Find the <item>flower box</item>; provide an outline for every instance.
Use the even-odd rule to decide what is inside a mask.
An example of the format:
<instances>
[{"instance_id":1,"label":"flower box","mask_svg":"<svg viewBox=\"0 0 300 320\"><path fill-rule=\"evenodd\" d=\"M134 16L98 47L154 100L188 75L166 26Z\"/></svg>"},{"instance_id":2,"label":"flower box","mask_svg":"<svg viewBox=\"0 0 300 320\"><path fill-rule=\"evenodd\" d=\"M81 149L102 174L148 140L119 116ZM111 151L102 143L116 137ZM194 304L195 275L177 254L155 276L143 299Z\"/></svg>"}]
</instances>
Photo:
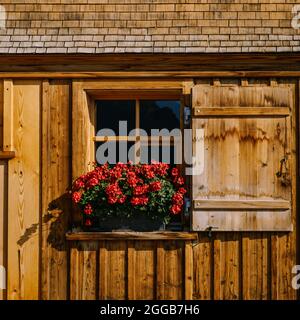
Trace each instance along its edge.
<instances>
[{"instance_id":1,"label":"flower box","mask_svg":"<svg viewBox=\"0 0 300 320\"><path fill-rule=\"evenodd\" d=\"M168 164L155 162L151 164L139 164L135 165L130 163L125 164L121 163L114 165L107 165L95 166L94 170L88 173L83 175L74 181L72 191L72 197L73 201L81 210L83 217L84 230L91 231L110 231L124 229L138 231L147 231L164 230L165 226L170 220L172 216L179 216L182 212L185 190L184 185L184 179L181 177L177 168L171 168Z\"/></svg>"}]
</instances>

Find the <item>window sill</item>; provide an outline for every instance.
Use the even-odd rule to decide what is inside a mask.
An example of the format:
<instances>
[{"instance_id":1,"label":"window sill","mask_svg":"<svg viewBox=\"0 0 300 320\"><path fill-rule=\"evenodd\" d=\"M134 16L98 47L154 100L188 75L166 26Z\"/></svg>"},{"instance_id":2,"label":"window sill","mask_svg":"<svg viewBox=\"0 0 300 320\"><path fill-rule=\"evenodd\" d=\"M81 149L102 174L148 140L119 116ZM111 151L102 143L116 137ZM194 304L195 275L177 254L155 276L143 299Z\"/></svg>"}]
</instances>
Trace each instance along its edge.
<instances>
[{"instance_id":1,"label":"window sill","mask_svg":"<svg viewBox=\"0 0 300 320\"><path fill-rule=\"evenodd\" d=\"M72 232L66 234L66 239L69 241L88 241L109 240L177 240L188 241L197 240L198 236L196 232L171 232L173 231L143 232L119 231L117 232L80 232L70 233Z\"/></svg>"}]
</instances>

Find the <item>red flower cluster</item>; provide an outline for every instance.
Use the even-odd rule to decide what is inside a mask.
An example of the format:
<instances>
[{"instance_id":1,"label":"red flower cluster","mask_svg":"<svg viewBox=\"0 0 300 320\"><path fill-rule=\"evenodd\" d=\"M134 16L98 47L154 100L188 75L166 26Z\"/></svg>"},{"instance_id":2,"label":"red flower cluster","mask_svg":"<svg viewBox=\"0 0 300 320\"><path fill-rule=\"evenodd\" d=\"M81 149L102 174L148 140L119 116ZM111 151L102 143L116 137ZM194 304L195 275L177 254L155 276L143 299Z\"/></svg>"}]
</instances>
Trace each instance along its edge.
<instances>
[{"instance_id":1,"label":"red flower cluster","mask_svg":"<svg viewBox=\"0 0 300 320\"><path fill-rule=\"evenodd\" d=\"M152 182L150 185L150 190L153 191L157 191L161 190L162 186L160 181L155 181L157 182Z\"/></svg>"},{"instance_id":2,"label":"red flower cluster","mask_svg":"<svg viewBox=\"0 0 300 320\"><path fill-rule=\"evenodd\" d=\"M72 198L73 202L77 204L78 203L80 202L81 198L81 193L76 191L72 193Z\"/></svg>"},{"instance_id":3,"label":"red flower cluster","mask_svg":"<svg viewBox=\"0 0 300 320\"><path fill-rule=\"evenodd\" d=\"M139 185L141 186L136 186L133 190L133 195L136 196L142 195L146 194L149 190L149 185Z\"/></svg>"},{"instance_id":4,"label":"red flower cluster","mask_svg":"<svg viewBox=\"0 0 300 320\"><path fill-rule=\"evenodd\" d=\"M93 211L91 204L87 204L85 207L84 212L86 215L90 215L94 212Z\"/></svg>"},{"instance_id":5,"label":"red flower cluster","mask_svg":"<svg viewBox=\"0 0 300 320\"><path fill-rule=\"evenodd\" d=\"M184 194L187 192L185 188L181 187L173 196L172 199L172 203L171 210L170 208L171 213L175 215L180 213L181 212L184 201Z\"/></svg>"},{"instance_id":6,"label":"red flower cluster","mask_svg":"<svg viewBox=\"0 0 300 320\"><path fill-rule=\"evenodd\" d=\"M119 203L121 204L125 202L126 201L126 197L122 192L117 182L113 183L115 184L111 184L107 186L106 191L105 189L108 199L108 203L111 204Z\"/></svg>"},{"instance_id":7,"label":"red flower cluster","mask_svg":"<svg viewBox=\"0 0 300 320\"><path fill-rule=\"evenodd\" d=\"M154 162L151 164L140 164L136 165L119 163L114 166L110 166L107 164L95 167L95 169L81 176L73 183L72 192L72 201L81 208L86 217L85 224L92 225L92 218L101 212L118 210L127 214L131 210L147 210L163 212L163 214L177 214L181 213L184 202L184 195L186 191L184 187L184 180L180 175L178 168L170 168L169 164Z\"/></svg>"},{"instance_id":8,"label":"red flower cluster","mask_svg":"<svg viewBox=\"0 0 300 320\"><path fill-rule=\"evenodd\" d=\"M143 206L148 204L149 198L146 196L141 196L139 197L133 197L131 200L131 204L134 206Z\"/></svg>"}]
</instances>

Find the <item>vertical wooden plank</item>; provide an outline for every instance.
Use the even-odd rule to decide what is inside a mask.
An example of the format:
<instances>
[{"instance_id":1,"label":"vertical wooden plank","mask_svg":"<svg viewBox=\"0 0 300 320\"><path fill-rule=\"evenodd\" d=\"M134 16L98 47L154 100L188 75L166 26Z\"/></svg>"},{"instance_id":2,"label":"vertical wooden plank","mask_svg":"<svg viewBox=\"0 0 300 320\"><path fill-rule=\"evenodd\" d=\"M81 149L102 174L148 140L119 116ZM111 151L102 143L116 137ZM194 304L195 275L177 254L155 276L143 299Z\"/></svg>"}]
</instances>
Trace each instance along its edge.
<instances>
[{"instance_id":1,"label":"vertical wooden plank","mask_svg":"<svg viewBox=\"0 0 300 320\"><path fill-rule=\"evenodd\" d=\"M136 271L136 261L135 246L135 242L133 241L128 241L127 250L127 288L128 300L132 300L136 299L136 276L137 278Z\"/></svg>"},{"instance_id":2,"label":"vertical wooden plank","mask_svg":"<svg viewBox=\"0 0 300 320\"><path fill-rule=\"evenodd\" d=\"M214 271L213 278L213 286L214 284L213 292L213 296L214 300L219 300L223 299L222 291L221 284L222 286L221 271L221 265L224 261L221 261L221 237L220 235L214 239L213 244L213 273Z\"/></svg>"},{"instance_id":3,"label":"vertical wooden plank","mask_svg":"<svg viewBox=\"0 0 300 320\"><path fill-rule=\"evenodd\" d=\"M92 134L94 121L95 111L92 104L93 100L88 97L82 86L82 82L74 80L72 84L72 179L73 181L81 175L92 169L93 165L92 160L94 161L94 144L92 140ZM72 214L72 221L74 225L80 225L82 218L80 212L73 207Z\"/></svg>"},{"instance_id":4,"label":"vertical wooden plank","mask_svg":"<svg viewBox=\"0 0 300 320\"><path fill-rule=\"evenodd\" d=\"M13 119L14 127L14 144L16 151L16 157L9 162L8 217L8 287L7 289L8 299L38 299L39 295L39 240L40 206L40 129L41 89L40 81L24 81L15 81L13 90L14 108L14 115Z\"/></svg>"},{"instance_id":5,"label":"vertical wooden plank","mask_svg":"<svg viewBox=\"0 0 300 320\"><path fill-rule=\"evenodd\" d=\"M5 271L7 267L7 161L0 161L0 268L4 268ZM4 300L6 297L6 290L0 287L0 300ZM4 285L3 280L4 279L0 278L0 283ZM1 278L4 275L0 274Z\"/></svg>"},{"instance_id":6,"label":"vertical wooden plank","mask_svg":"<svg viewBox=\"0 0 300 320\"><path fill-rule=\"evenodd\" d=\"M214 243L214 299L219 300L234 300L240 298L240 279L239 277L240 273L239 264L240 260L239 253L240 249L239 236L237 233L232 233L227 235L225 234L217 234Z\"/></svg>"},{"instance_id":7,"label":"vertical wooden plank","mask_svg":"<svg viewBox=\"0 0 300 320\"><path fill-rule=\"evenodd\" d=\"M176 241L168 241L164 243L164 249L165 251L164 256L165 260L164 265L165 266L164 271L164 299L171 300L179 300L183 299L183 267L183 243Z\"/></svg>"},{"instance_id":8,"label":"vertical wooden plank","mask_svg":"<svg viewBox=\"0 0 300 320\"><path fill-rule=\"evenodd\" d=\"M97 285L98 281L97 276L97 262L98 242L92 241L81 241L73 244L71 250L71 259L70 282L71 286L70 291L70 296L71 300L95 300L98 298L97 289Z\"/></svg>"},{"instance_id":9,"label":"vertical wooden plank","mask_svg":"<svg viewBox=\"0 0 300 320\"><path fill-rule=\"evenodd\" d=\"M194 287L193 290L194 291L193 296L194 299L205 300L209 300L213 298L211 294L212 290L211 285L213 276L212 245L212 240L205 235L199 233L198 235L199 239L197 244L193 248L193 263L194 267L193 284Z\"/></svg>"},{"instance_id":10,"label":"vertical wooden plank","mask_svg":"<svg viewBox=\"0 0 300 320\"><path fill-rule=\"evenodd\" d=\"M135 261L134 259L135 266L133 269L135 272L135 279L134 283L135 287L135 299L140 300L151 300L155 299L155 252L156 246L155 242L151 241L136 241L135 244ZM128 260L128 269L131 268L129 262L129 257Z\"/></svg>"},{"instance_id":11,"label":"vertical wooden plank","mask_svg":"<svg viewBox=\"0 0 300 320\"><path fill-rule=\"evenodd\" d=\"M74 179L84 173L88 170L92 168L91 160L93 156L91 153L91 143L92 139L91 134L91 127L93 124L92 118L94 114L90 111L88 98L85 92L82 88L82 83L79 81L73 81L72 88L73 94L72 117L72 134L73 132L72 141L72 158L73 162L72 171L72 175Z\"/></svg>"},{"instance_id":12,"label":"vertical wooden plank","mask_svg":"<svg viewBox=\"0 0 300 320\"><path fill-rule=\"evenodd\" d=\"M107 245L106 241L100 241L99 244L99 298L100 300L104 300L108 299L108 289L109 285L108 281L108 277L107 273L109 272L107 259L108 255Z\"/></svg>"},{"instance_id":13,"label":"vertical wooden plank","mask_svg":"<svg viewBox=\"0 0 300 320\"><path fill-rule=\"evenodd\" d=\"M165 298L165 251L163 241L157 241L157 248L156 257L157 255L156 262L156 299L159 300L164 300Z\"/></svg>"},{"instance_id":14,"label":"vertical wooden plank","mask_svg":"<svg viewBox=\"0 0 300 320\"><path fill-rule=\"evenodd\" d=\"M184 278L185 285L185 294L184 296L185 300L193 300L193 251L192 242L188 241L184 243L185 245L185 255L184 253L185 269L184 273L185 279Z\"/></svg>"},{"instance_id":15,"label":"vertical wooden plank","mask_svg":"<svg viewBox=\"0 0 300 320\"><path fill-rule=\"evenodd\" d=\"M0 80L0 150L3 150L3 107L4 89L4 81L2 80Z\"/></svg>"},{"instance_id":16,"label":"vertical wooden plank","mask_svg":"<svg viewBox=\"0 0 300 320\"><path fill-rule=\"evenodd\" d=\"M107 284L106 290L107 292L106 299L111 300L124 300L128 297L127 290L127 276L126 271L130 266L126 266L127 262L126 259L127 243L123 241L107 241L107 270L106 274L107 278ZM100 275L101 278L104 277Z\"/></svg>"},{"instance_id":17,"label":"vertical wooden plank","mask_svg":"<svg viewBox=\"0 0 300 320\"><path fill-rule=\"evenodd\" d=\"M274 299L289 300L296 299L298 293L292 288L291 283L293 275L291 272L293 266L296 265L296 234L297 230L296 217L296 200L297 196L296 183L296 175L291 173L291 189L288 187L281 187L279 180L275 186L275 190L281 197L286 198L291 196L292 204L292 219L294 228L293 232L283 234L281 233L276 233L271 236L271 245L272 249L271 254L271 262L272 278L271 280L272 288L271 298ZM277 87L290 87L290 95L291 117L287 117L285 123L287 130L286 143L284 137L284 129L278 134L278 138L273 142L276 144L284 144L286 150L289 154L289 162L290 172L296 172L296 105L295 101L296 89L296 85L288 80L281 80Z\"/></svg>"},{"instance_id":18,"label":"vertical wooden plank","mask_svg":"<svg viewBox=\"0 0 300 320\"><path fill-rule=\"evenodd\" d=\"M13 119L15 103L14 105L13 81L11 80L6 79L3 83L3 87L4 91L3 96L3 150L6 151L14 151L14 134L13 130L14 126L14 117Z\"/></svg>"},{"instance_id":19,"label":"vertical wooden plank","mask_svg":"<svg viewBox=\"0 0 300 320\"><path fill-rule=\"evenodd\" d=\"M65 238L65 234L67 230L69 217L71 210L70 203L67 190L70 186L70 182L71 178L70 173L70 125L69 121L70 111L70 85L68 81L43 81L42 104L42 256L41 293L42 299L61 300L67 299L67 283L68 279L67 264L67 246Z\"/></svg>"},{"instance_id":20,"label":"vertical wooden plank","mask_svg":"<svg viewBox=\"0 0 300 320\"><path fill-rule=\"evenodd\" d=\"M242 243L242 265L243 283L243 287L242 298L245 300L264 300L268 299L268 288L269 290L268 281L269 276L268 273L268 238L266 234L265 236L261 233L256 234L248 234L243 236Z\"/></svg>"}]
</instances>

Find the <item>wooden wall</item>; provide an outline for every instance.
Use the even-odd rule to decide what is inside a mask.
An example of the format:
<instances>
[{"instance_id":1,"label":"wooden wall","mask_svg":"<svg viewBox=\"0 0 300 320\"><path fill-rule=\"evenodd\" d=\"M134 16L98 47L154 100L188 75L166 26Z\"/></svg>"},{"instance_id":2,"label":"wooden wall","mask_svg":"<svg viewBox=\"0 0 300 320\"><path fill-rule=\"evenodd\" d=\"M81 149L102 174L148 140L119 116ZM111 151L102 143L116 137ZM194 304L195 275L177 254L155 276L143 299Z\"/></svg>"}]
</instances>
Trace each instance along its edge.
<instances>
[{"instance_id":1,"label":"wooden wall","mask_svg":"<svg viewBox=\"0 0 300 320\"><path fill-rule=\"evenodd\" d=\"M8 266L8 276L7 299L150 299L154 298L179 299L296 299L296 291L291 288L292 266L296 264L296 214L294 197L294 231L290 233L254 232L236 232L214 233L210 239L205 232L198 233L198 241L167 240L161 241L112 241L66 242L65 233L71 225L71 211L67 190L71 183L72 175L72 148L71 144L72 128L71 114L72 80L13 80L13 143L17 156L10 160L0 160L0 262ZM0 148L2 141L2 118L3 100L0 94ZM294 87L294 97L298 97L296 80L289 80ZM0 81L0 89L3 93L3 81ZM0 291L0 299L5 298L4 293Z\"/></svg>"},{"instance_id":2,"label":"wooden wall","mask_svg":"<svg viewBox=\"0 0 300 320\"><path fill-rule=\"evenodd\" d=\"M71 299L198 299L202 300L217 299L255 299L259 300L274 299L296 299L296 291L291 288L291 269L295 262L291 254L291 246L284 235L250 234L222 234L215 233L212 238L199 233L199 239L193 242L176 240L158 241L83 241L73 242L71 246L71 274L70 287Z\"/></svg>"}]
</instances>

